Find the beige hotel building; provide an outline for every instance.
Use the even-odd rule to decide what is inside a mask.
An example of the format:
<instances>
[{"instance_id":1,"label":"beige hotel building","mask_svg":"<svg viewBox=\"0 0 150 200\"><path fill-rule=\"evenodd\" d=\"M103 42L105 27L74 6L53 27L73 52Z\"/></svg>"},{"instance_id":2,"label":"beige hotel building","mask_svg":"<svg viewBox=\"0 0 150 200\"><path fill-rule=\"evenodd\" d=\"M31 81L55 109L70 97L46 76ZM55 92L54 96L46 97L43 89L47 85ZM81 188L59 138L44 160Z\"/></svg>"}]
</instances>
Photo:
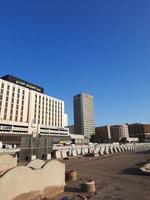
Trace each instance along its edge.
<instances>
[{"instance_id":1,"label":"beige hotel building","mask_svg":"<svg viewBox=\"0 0 150 200\"><path fill-rule=\"evenodd\" d=\"M6 75L0 79L0 134L4 134L8 133L15 134L44 134L64 136L68 136L69 134L68 128L65 128L64 122L64 115L65 117L64 108L64 101L49 96L44 93L44 89L31 83L25 81L10 75Z\"/></svg>"}]
</instances>

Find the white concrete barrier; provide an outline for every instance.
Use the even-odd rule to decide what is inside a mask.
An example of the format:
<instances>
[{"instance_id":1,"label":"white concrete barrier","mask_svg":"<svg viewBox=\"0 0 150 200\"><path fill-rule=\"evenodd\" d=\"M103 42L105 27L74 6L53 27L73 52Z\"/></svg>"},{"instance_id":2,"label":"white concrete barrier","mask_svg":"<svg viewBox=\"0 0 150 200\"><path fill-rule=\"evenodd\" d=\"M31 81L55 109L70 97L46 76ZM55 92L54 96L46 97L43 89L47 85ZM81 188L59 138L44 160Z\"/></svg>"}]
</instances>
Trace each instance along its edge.
<instances>
[{"instance_id":1,"label":"white concrete barrier","mask_svg":"<svg viewBox=\"0 0 150 200\"><path fill-rule=\"evenodd\" d=\"M96 147L94 150L94 154L98 154L100 150L100 147Z\"/></svg>"},{"instance_id":2,"label":"white concrete barrier","mask_svg":"<svg viewBox=\"0 0 150 200\"><path fill-rule=\"evenodd\" d=\"M0 149L2 149L3 145L3 144L0 140Z\"/></svg>"},{"instance_id":3,"label":"white concrete barrier","mask_svg":"<svg viewBox=\"0 0 150 200\"><path fill-rule=\"evenodd\" d=\"M107 154L109 154L109 146L106 146L105 149L104 153Z\"/></svg>"},{"instance_id":4,"label":"white concrete barrier","mask_svg":"<svg viewBox=\"0 0 150 200\"><path fill-rule=\"evenodd\" d=\"M81 154L84 155L85 155L85 149L83 147L81 150Z\"/></svg>"},{"instance_id":5,"label":"white concrete barrier","mask_svg":"<svg viewBox=\"0 0 150 200\"><path fill-rule=\"evenodd\" d=\"M104 155L105 147L103 145L102 147L100 147L99 155L100 153L100 155Z\"/></svg>"},{"instance_id":6,"label":"white concrete barrier","mask_svg":"<svg viewBox=\"0 0 150 200\"><path fill-rule=\"evenodd\" d=\"M62 158L61 155L61 151L59 150L57 151L55 151L55 158L57 159L61 159Z\"/></svg>"},{"instance_id":7,"label":"white concrete barrier","mask_svg":"<svg viewBox=\"0 0 150 200\"><path fill-rule=\"evenodd\" d=\"M118 152L121 152L121 149L119 144L117 147Z\"/></svg>"},{"instance_id":8,"label":"white concrete barrier","mask_svg":"<svg viewBox=\"0 0 150 200\"><path fill-rule=\"evenodd\" d=\"M85 154L89 154L87 153L89 152L87 147L84 148Z\"/></svg>"},{"instance_id":9,"label":"white concrete barrier","mask_svg":"<svg viewBox=\"0 0 150 200\"><path fill-rule=\"evenodd\" d=\"M76 149L73 149L72 152L72 156L75 157L77 156L77 152Z\"/></svg>"},{"instance_id":10,"label":"white concrete barrier","mask_svg":"<svg viewBox=\"0 0 150 200\"><path fill-rule=\"evenodd\" d=\"M121 151L124 151L124 146L122 144L120 147Z\"/></svg>"},{"instance_id":11,"label":"white concrete barrier","mask_svg":"<svg viewBox=\"0 0 150 200\"><path fill-rule=\"evenodd\" d=\"M114 153L113 148L113 146L111 146L110 145L109 150L112 155Z\"/></svg>"},{"instance_id":12,"label":"white concrete barrier","mask_svg":"<svg viewBox=\"0 0 150 200\"><path fill-rule=\"evenodd\" d=\"M89 154L92 154L94 152L94 148L93 147L89 147Z\"/></svg>"},{"instance_id":13,"label":"white concrete barrier","mask_svg":"<svg viewBox=\"0 0 150 200\"><path fill-rule=\"evenodd\" d=\"M114 144L113 149L114 153L117 153L118 152L116 144L115 146Z\"/></svg>"},{"instance_id":14,"label":"white concrete barrier","mask_svg":"<svg viewBox=\"0 0 150 200\"><path fill-rule=\"evenodd\" d=\"M77 155L81 155L81 148L77 148L76 151L77 151Z\"/></svg>"},{"instance_id":15,"label":"white concrete barrier","mask_svg":"<svg viewBox=\"0 0 150 200\"><path fill-rule=\"evenodd\" d=\"M36 155L28 155L28 161L31 161L36 159Z\"/></svg>"},{"instance_id":16,"label":"white concrete barrier","mask_svg":"<svg viewBox=\"0 0 150 200\"><path fill-rule=\"evenodd\" d=\"M68 151L66 150L62 150L61 153L61 157L64 159L68 157L67 154Z\"/></svg>"}]
</instances>

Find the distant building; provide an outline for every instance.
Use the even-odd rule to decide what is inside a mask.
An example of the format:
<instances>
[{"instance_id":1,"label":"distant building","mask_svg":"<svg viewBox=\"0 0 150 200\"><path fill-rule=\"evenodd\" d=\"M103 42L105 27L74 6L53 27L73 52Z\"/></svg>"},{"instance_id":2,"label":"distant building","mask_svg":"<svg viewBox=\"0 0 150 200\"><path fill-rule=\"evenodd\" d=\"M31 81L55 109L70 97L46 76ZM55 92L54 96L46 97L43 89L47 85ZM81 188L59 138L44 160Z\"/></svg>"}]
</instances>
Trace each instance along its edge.
<instances>
[{"instance_id":1,"label":"distant building","mask_svg":"<svg viewBox=\"0 0 150 200\"><path fill-rule=\"evenodd\" d=\"M105 126L97 127L95 128L96 134L98 134L101 140L101 142L105 143L114 142L119 142L120 139L124 137L129 138L129 134L128 127L127 125L114 125L112 126Z\"/></svg>"},{"instance_id":2,"label":"distant building","mask_svg":"<svg viewBox=\"0 0 150 200\"><path fill-rule=\"evenodd\" d=\"M64 115L64 101L44 94L44 89L36 85L10 75L6 75L0 79L0 134L45 134L63 136L68 136L69 132L67 128L65 128Z\"/></svg>"},{"instance_id":3,"label":"distant building","mask_svg":"<svg viewBox=\"0 0 150 200\"><path fill-rule=\"evenodd\" d=\"M64 114L64 126L67 127L68 125L68 114Z\"/></svg>"},{"instance_id":4,"label":"distant building","mask_svg":"<svg viewBox=\"0 0 150 200\"><path fill-rule=\"evenodd\" d=\"M68 130L69 128L69 133L72 134L74 134L74 125L67 126Z\"/></svg>"},{"instance_id":5,"label":"distant building","mask_svg":"<svg viewBox=\"0 0 150 200\"><path fill-rule=\"evenodd\" d=\"M93 100L93 96L89 95L90 94L81 93L81 94L74 96L74 124L75 134L84 135L85 138L90 138L91 135L95 133L94 122L94 109Z\"/></svg>"},{"instance_id":6,"label":"distant building","mask_svg":"<svg viewBox=\"0 0 150 200\"><path fill-rule=\"evenodd\" d=\"M129 132L130 137L134 137L139 138L139 141L143 141L147 142L145 141L150 141L150 124L143 124L139 123L136 123L132 124L128 124Z\"/></svg>"},{"instance_id":7,"label":"distant building","mask_svg":"<svg viewBox=\"0 0 150 200\"><path fill-rule=\"evenodd\" d=\"M127 125L113 125L115 126L110 126L111 137L111 141L113 142L117 142L122 138L127 137L125 138L129 138L129 134L128 127Z\"/></svg>"},{"instance_id":8,"label":"distant building","mask_svg":"<svg viewBox=\"0 0 150 200\"><path fill-rule=\"evenodd\" d=\"M111 142L111 139L110 126L103 126L99 127L97 127L96 126L95 131L98 136L99 134L100 140L102 143L107 143Z\"/></svg>"}]
</instances>

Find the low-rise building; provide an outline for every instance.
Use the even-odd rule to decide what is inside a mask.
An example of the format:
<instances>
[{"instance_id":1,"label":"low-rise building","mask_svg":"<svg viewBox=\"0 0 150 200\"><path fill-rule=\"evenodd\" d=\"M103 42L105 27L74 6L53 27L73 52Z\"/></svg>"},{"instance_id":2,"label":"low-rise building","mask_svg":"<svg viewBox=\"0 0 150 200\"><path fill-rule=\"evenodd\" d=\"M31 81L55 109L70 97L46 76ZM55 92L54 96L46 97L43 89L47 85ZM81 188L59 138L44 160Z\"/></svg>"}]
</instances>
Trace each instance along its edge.
<instances>
[{"instance_id":1,"label":"low-rise building","mask_svg":"<svg viewBox=\"0 0 150 200\"><path fill-rule=\"evenodd\" d=\"M120 139L124 137L129 138L129 134L128 127L127 125L114 125L110 126L105 126L97 127L95 128L96 134L98 134L99 137L102 143L117 142L119 142Z\"/></svg>"},{"instance_id":2,"label":"low-rise building","mask_svg":"<svg viewBox=\"0 0 150 200\"><path fill-rule=\"evenodd\" d=\"M102 127L97 127L95 128L95 132L99 137L101 142L103 143L107 143L111 142L111 139L110 126L100 126Z\"/></svg>"},{"instance_id":3,"label":"low-rise building","mask_svg":"<svg viewBox=\"0 0 150 200\"><path fill-rule=\"evenodd\" d=\"M110 126L111 137L111 141L113 142L117 142L122 138L129 138L129 134L128 127L127 125L112 125L114 126Z\"/></svg>"},{"instance_id":4,"label":"low-rise building","mask_svg":"<svg viewBox=\"0 0 150 200\"><path fill-rule=\"evenodd\" d=\"M129 133L130 137L134 137L139 138L139 141L150 141L150 124L135 123L133 124L128 124Z\"/></svg>"}]
</instances>

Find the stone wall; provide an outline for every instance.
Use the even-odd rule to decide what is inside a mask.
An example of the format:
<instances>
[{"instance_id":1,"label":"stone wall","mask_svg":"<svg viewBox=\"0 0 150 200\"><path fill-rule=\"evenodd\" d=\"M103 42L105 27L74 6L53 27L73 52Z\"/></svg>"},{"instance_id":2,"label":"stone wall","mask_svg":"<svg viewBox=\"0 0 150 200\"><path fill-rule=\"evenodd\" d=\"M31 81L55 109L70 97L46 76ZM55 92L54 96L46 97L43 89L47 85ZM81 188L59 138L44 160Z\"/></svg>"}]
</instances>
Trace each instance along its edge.
<instances>
[{"instance_id":1,"label":"stone wall","mask_svg":"<svg viewBox=\"0 0 150 200\"><path fill-rule=\"evenodd\" d=\"M1 175L7 171L8 170L17 166L17 158L15 157L13 157L9 155L2 154L1 156L0 154L0 175Z\"/></svg>"},{"instance_id":2,"label":"stone wall","mask_svg":"<svg viewBox=\"0 0 150 200\"><path fill-rule=\"evenodd\" d=\"M65 165L58 161L54 160L45 164L42 168L38 169L31 169L30 167L26 166L19 166L14 168L10 170L6 173L0 178L0 199L11 200L26 200L24 199L32 200L36 200L40 198L40 196L44 196L48 198L51 198L60 193L64 191L65 181Z\"/></svg>"}]
</instances>

